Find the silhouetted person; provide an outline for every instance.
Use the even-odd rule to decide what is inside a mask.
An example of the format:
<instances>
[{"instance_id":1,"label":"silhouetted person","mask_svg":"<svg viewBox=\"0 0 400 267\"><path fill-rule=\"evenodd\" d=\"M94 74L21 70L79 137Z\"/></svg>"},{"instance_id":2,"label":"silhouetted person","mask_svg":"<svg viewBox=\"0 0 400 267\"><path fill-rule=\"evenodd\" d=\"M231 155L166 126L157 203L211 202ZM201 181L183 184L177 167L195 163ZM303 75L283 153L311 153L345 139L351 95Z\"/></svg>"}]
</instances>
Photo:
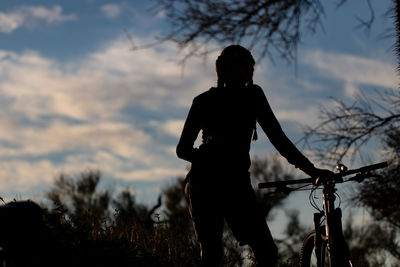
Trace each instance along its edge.
<instances>
[{"instance_id":1,"label":"silhouetted person","mask_svg":"<svg viewBox=\"0 0 400 267\"><path fill-rule=\"evenodd\" d=\"M194 223L197 239L201 246L201 266L219 266L223 254L222 241L224 219L241 245L247 244L252 248L259 266L274 266L277 258L277 248L272 238L270 231L260 210L250 180L249 168L251 163L249 154L251 140L256 138L256 122L259 123L271 142L284 157L290 162L312 177L316 177L327 171L316 168L293 144L285 135L272 111L264 93L260 87L253 84L252 80L255 62L250 52L241 46L232 44L224 49L216 62L216 70L218 78L218 85L194 98L193 102L186 120L177 149L177 156L192 163L185 189L189 202L190 212ZM202 129L202 143L199 148L194 148L194 142Z\"/></svg>"}]
</instances>

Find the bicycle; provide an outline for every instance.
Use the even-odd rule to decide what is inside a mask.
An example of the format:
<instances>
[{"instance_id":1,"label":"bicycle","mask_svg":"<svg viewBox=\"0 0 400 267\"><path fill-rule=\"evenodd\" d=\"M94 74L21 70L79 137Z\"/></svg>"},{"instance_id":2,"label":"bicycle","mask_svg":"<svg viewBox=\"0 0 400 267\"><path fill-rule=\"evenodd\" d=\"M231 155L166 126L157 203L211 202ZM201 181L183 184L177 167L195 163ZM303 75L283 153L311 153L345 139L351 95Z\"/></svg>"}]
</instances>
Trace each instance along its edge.
<instances>
[{"instance_id":1,"label":"bicycle","mask_svg":"<svg viewBox=\"0 0 400 267\"><path fill-rule=\"evenodd\" d=\"M282 192L288 194L293 191L301 189L312 185L310 196L310 204L320 212L314 213L313 220L315 229L305 238L301 249L300 258L300 267L307 267L314 266L321 267L325 266L334 267L353 267L350 251L348 245L344 239L341 220L342 214L340 207L335 208L336 190L335 185L339 183L354 181L361 182L366 178L379 176L372 171L383 168L388 166L387 162L380 163L366 166L348 171L347 167L341 164L337 166L338 173L335 173L333 177L321 177L316 179L310 178L282 181L258 183L258 188L262 189L267 188L275 188L275 192ZM323 203L323 210L319 209L313 198L315 191L322 187ZM297 188L287 187L290 185L295 185L298 184L306 184ZM344 180L344 176L355 175ZM325 225L321 224L325 221Z\"/></svg>"}]
</instances>

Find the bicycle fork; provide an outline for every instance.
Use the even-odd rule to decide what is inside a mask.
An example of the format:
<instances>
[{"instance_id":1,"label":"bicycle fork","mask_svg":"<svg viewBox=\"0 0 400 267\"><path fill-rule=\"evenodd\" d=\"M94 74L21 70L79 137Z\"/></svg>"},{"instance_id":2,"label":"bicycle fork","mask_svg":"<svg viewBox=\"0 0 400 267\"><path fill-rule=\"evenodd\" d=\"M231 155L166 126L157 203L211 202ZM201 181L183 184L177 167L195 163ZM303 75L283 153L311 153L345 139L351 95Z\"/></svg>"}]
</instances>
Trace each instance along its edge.
<instances>
[{"instance_id":1,"label":"bicycle fork","mask_svg":"<svg viewBox=\"0 0 400 267\"><path fill-rule=\"evenodd\" d=\"M314 244L315 252L317 260L317 266L319 267L324 266L324 259L325 261L324 255L324 251L325 246L321 246L324 241L323 239L322 241L322 234L324 234L324 229L321 229L321 218L323 217L323 213L319 212L321 213L314 213L313 217L315 233Z\"/></svg>"},{"instance_id":2,"label":"bicycle fork","mask_svg":"<svg viewBox=\"0 0 400 267\"><path fill-rule=\"evenodd\" d=\"M328 253L329 265L331 267L335 267L352 266L351 257L348 246L344 239L342 227L342 213L340 208L335 208L334 206L335 194L334 196L335 189L332 187L326 187L323 192L324 200L323 200L325 220L325 230ZM322 250L321 257L324 257Z\"/></svg>"}]
</instances>

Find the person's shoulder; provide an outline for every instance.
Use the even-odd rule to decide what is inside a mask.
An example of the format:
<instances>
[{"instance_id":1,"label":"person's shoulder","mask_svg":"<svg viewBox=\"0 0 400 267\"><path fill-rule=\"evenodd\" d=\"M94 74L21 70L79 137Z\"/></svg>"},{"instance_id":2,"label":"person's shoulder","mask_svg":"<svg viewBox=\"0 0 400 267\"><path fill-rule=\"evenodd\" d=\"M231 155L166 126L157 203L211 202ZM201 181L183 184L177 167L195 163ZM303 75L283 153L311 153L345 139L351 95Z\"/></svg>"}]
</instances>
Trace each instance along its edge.
<instances>
[{"instance_id":1,"label":"person's shoulder","mask_svg":"<svg viewBox=\"0 0 400 267\"><path fill-rule=\"evenodd\" d=\"M196 96L193 100L194 103L204 102L205 101L209 101L210 97L214 94L216 89L215 87L211 87L210 89Z\"/></svg>"},{"instance_id":2,"label":"person's shoulder","mask_svg":"<svg viewBox=\"0 0 400 267\"><path fill-rule=\"evenodd\" d=\"M265 95L263 90L260 86L256 84L253 84L248 87L250 87L249 89L251 90L249 90L253 96L257 98L258 97L263 96Z\"/></svg>"},{"instance_id":3,"label":"person's shoulder","mask_svg":"<svg viewBox=\"0 0 400 267\"><path fill-rule=\"evenodd\" d=\"M263 90L260 86L256 84L251 84L253 85L250 85L251 90L254 92L263 92Z\"/></svg>"}]
</instances>

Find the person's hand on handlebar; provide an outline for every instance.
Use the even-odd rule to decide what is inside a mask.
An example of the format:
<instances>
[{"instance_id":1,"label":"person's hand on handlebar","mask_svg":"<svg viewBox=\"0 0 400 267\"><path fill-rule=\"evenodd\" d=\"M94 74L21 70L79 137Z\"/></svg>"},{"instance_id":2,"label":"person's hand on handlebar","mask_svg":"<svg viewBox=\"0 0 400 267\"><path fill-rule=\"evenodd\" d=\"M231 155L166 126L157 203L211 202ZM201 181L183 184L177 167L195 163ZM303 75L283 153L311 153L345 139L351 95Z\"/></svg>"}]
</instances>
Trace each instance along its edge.
<instances>
[{"instance_id":1,"label":"person's hand on handlebar","mask_svg":"<svg viewBox=\"0 0 400 267\"><path fill-rule=\"evenodd\" d=\"M310 175L314 180L313 184L319 184L322 178L324 180L327 179L335 179L335 173L327 169L323 169L315 168L314 169L310 174Z\"/></svg>"}]
</instances>

